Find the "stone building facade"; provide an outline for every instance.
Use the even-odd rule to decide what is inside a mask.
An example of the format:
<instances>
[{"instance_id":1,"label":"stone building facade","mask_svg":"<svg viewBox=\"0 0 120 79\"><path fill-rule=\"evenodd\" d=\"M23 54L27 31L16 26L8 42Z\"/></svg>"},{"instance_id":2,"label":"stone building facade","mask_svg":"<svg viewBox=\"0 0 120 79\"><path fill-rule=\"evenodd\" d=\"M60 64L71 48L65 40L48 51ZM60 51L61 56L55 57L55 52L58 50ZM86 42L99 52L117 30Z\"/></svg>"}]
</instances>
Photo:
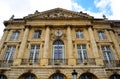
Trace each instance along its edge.
<instances>
[{"instance_id":1,"label":"stone building facade","mask_svg":"<svg viewBox=\"0 0 120 79\"><path fill-rule=\"evenodd\" d=\"M55 8L47 11L39 12L37 11L33 14L29 14L29 15L22 18L19 18L15 19L12 17L8 20L4 22L5 27L3 36L2 37L0 43L0 79L72 79L72 78L76 79L72 74L73 70L76 71L77 79L116 79L120 79L120 21L118 20L109 20L106 18L95 18L91 16L86 13L80 12L75 12L59 8Z\"/></svg>"}]
</instances>

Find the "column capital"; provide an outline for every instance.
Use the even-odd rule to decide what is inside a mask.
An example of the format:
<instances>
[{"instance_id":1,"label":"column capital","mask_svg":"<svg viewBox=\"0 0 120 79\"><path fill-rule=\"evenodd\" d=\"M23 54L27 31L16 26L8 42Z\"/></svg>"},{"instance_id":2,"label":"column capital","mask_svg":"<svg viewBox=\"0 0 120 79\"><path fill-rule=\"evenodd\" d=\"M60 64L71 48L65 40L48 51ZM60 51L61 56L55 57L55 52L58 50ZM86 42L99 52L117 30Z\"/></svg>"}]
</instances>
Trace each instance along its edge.
<instances>
[{"instance_id":1,"label":"column capital","mask_svg":"<svg viewBox=\"0 0 120 79\"><path fill-rule=\"evenodd\" d=\"M45 28L53 26L50 24L45 24Z\"/></svg>"},{"instance_id":2,"label":"column capital","mask_svg":"<svg viewBox=\"0 0 120 79\"><path fill-rule=\"evenodd\" d=\"M86 25L90 28L90 27L93 28L93 26L91 25Z\"/></svg>"},{"instance_id":3,"label":"column capital","mask_svg":"<svg viewBox=\"0 0 120 79\"><path fill-rule=\"evenodd\" d=\"M3 32L8 31L10 31L10 29L4 29Z\"/></svg>"},{"instance_id":4,"label":"column capital","mask_svg":"<svg viewBox=\"0 0 120 79\"><path fill-rule=\"evenodd\" d=\"M72 24L67 24L64 26L71 27L72 27Z\"/></svg>"},{"instance_id":5,"label":"column capital","mask_svg":"<svg viewBox=\"0 0 120 79\"><path fill-rule=\"evenodd\" d=\"M26 28L30 29L31 27L31 25L25 25L25 29Z\"/></svg>"}]
</instances>

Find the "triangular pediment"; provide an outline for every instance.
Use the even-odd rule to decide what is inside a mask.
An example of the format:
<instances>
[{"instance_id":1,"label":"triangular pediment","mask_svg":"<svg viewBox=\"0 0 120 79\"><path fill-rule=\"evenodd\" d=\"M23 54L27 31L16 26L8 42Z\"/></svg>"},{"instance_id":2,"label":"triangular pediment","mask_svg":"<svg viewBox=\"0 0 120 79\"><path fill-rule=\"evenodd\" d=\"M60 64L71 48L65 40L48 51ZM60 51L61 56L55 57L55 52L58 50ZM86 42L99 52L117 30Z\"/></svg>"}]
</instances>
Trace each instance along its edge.
<instances>
[{"instance_id":1,"label":"triangular pediment","mask_svg":"<svg viewBox=\"0 0 120 79\"><path fill-rule=\"evenodd\" d=\"M76 12L72 11L60 8L56 8L54 9L53 9L41 12L36 11L34 14L31 14L23 18L28 19L64 19L77 18L90 19L94 18L86 13L78 12Z\"/></svg>"}]
</instances>

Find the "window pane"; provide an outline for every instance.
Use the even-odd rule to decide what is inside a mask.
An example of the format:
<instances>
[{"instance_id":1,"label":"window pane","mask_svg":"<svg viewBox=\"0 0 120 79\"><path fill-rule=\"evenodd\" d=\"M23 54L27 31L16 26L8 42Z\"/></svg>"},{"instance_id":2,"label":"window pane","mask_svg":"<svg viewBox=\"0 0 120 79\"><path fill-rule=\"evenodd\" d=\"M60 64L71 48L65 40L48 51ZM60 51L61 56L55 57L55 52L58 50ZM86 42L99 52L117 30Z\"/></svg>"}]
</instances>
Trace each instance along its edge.
<instances>
[{"instance_id":1,"label":"window pane","mask_svg":"<svg viewBox=\"0 0 120 79\"><path fill-rule=\"evenodd\" d=\"M98 36L100 40L105 40L106 38L106 36L104 32L100 31L98 32Z\"/></svg>"},{"instance_id":2,"label":"window pane","mask_svg":"<svg viewBox=\"0 0 120 79\"><path fill-rule=\"evenodd\" d=\"M30 59L34 60L39 58L39 55L40 45L31 45L30 53L29 58Z\"/></svg>"},{"instance_id":3,"label":"window pane","mask_svg":"<svg viewBox=\"0 0 120 79\"><path fill-rule=\"evenodd\" d=\"M63 59L64 57L64 45L63 41L62 41L58 39L59 40L56 40L53 44L53 56L54 58L52 59Z\"/></svg>"},{"instance_id":4,"label":"window pane","mask_svg":"<svg viewBox=\"0 0 120 79\"><path fill-rule=\"evenodd\" d=\"M41 36L41 30L36 30L34 33L33 39L34 38L40 38Z\"/></svg>"},{"instance_id":5,"label":"window pane","mask_svg":"<svg viewBox=\"0 0 120 79\"><path fill-rule=\"evenodd\" d=\"M14 46L8 46L6 50L6 52L3 59L4 60L8 61L13 59L14 54L16 47Z\"/></svg>"},{"instance_id":6,"label":"window pane","mask_svg":"<svg viewBox=\"0 0 120 79\"><path fill-rule=\"evenodd\" d=\"M79 63L85 59L87 59L88 58L87 53L86 45L79 44L77 45L78 57L78 63Z\"/></svg>"},{"instance_id":7,"label":"window pane","mask_svg":"<svg viewBox=\"0 0 120 79\"><path fill-rule=\"evenodd\" d=\"M0 79L7 79L6 76L2 75L0 75Z\"/></svg>"},{"instance_id":8,"label":"window pane","mask_svg":"<svg viewBox=\"0 0 120 79\"><path fill-rule=\"evenodd\" d=\"M52 76L51 79L64 79L64 76L60 74L56 74Z\"/></svg>"},{"instance_id":9,"label":"window pane","mask_svg":"<svg viewBox=\"0 0 120 79\"><path fill-rule=\"evenodd\" d=\"M11 41L18 40L20 33L19 31L15 31L15 33L14 31L10 38Z\"/></svg>"},{"instance_id":10,"label":"window pane","mask_svg":"<svg viewBox=\"0 0 120 79\"><path fill-rule=\"evenodd\" d=\"M112 52L109 46L101 46L101 47L103 54L105 60L113 60L114 59L112 53Z\"/></svg>"},{"instance_id":11,"label":"window pane","mask_svg":"<svg viewBox=\"0 0 120 79\"><path fill-rule=\"evenodd\" d=\"M76 30L76 38L84 38L84 34L82 30L78 30L77 32Z\"/></svg>"}]
</instances>

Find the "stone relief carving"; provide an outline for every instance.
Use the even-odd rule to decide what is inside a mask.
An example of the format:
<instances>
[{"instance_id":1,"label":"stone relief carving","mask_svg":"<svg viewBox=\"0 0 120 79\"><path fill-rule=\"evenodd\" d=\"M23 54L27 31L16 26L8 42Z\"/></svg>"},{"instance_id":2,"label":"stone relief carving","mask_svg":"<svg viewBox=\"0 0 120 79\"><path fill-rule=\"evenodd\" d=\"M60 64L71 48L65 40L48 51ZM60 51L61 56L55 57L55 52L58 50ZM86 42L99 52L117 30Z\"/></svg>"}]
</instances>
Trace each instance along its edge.
<instances>
[{"instance_id":1,"label":"stone relief carving","mask_svg":"<svg viewBox=\"0 0 120 79\"><path fill-rule=\"evenodd\" d=\"M59 12L55 13L50 13L52 14L48 13L50 14L45 14L39 17L42 18L59 18L64 17L68 18L69 16L69 18L73 16L72 15L61 13L63 12Z\"/></svg>"}]
</instances>

